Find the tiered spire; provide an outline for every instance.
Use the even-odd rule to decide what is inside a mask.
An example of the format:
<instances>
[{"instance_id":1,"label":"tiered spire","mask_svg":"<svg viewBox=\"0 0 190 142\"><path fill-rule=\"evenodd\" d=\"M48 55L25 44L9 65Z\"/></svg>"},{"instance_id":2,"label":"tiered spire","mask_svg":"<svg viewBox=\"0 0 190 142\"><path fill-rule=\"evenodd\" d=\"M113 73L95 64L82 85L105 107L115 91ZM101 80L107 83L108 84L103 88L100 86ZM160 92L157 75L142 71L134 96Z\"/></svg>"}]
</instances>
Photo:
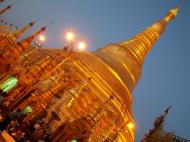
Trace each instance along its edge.
<instances>
[{"instance_id":1,"label":"tiered spire","mask_svg":"<svg viewBox=\"0 0 190 142\"><path fill-rule=\"evenodd\" d=\"M18 38L25 32L35 24L35 21L33 21L29 23L17 32L16 31L15 35L16 40Z\"/></svg>"},{"instance_id":2,"label":"tiered spire","mask_svg":"<svg viewBox=\"0 0 190 142\"><path fill-rule=\"evenodd\" d=\"M17 29L17 27L9 28L9 31L5 30L0 33L4 34L4 36L0 38L0 41L1 47L0 49L3 49L5 47L6 47L11 43L16 43L16 40L27 30L34 25L35 22L33 21L31 22L18 31L19 32L14 33Z\"/></svg>"},{"instance_id":3,"label":"tiered spire","mask_svg":"<svg viewBox=\"0 0 190 142\"><path fill-rule=\"evenodd\" d=\"M161 141L168 141L168 142L172 141L172 134L170 133L165 132L163 128L164 122L167 115L171 107L170 105L164 112L162 115L157 118L156 119L154 123L154 128L152 129L150 129L149 133L145 135L145 137L140 141L142 142L146 142Z\"/></svg>"},{"instance_id":4,"label":"tiered spire","mask_svg":"<svg viewBox=\"0 0 190 142\"><path fill-rule=\"evenodd\" d=\"M177 14L180 8L178 7L168 11L167 15L159 21L155 23L147 28L142 32L138 34L131 39L127 41L121 42L117 44L110 44L102 48L95 51L94 54L95 54L99 57L115 71L120 77L128 87L131 91L133 89L139 79L140 78L142 65L146 56L146 55L150 50L161 35L169 22L176 17Z\"/></svg>"},{"instance_id":5,"label":"tiered spire","mask_svg":"<svg viewBox=\"0 0 190 142\"><path fill-rule=\"evenodd\" d=\"M163 32L165 29L167 25L170 21L176 17L179 10L179 7L169 10L167 14L164 18L157 22L152 25L144 30L144 31L138 34L133 38L130 40L129 41L120 43L120 45L126 47L124 48L129 48L130 51L133 56L138 62L141 66L143 63L147 53L153 46L157 40Z\"/></svg>"},{"instance_id":6,"label":"tiered spire","mask_svg":"<svg viewBox=\"0 0 190 142\"><path fill-rule=\"evenodd\" d=\"M20 44L23 45L21 46L25 48L29 47L29 46L31 43L38 35L46 30L46 27L43 27L41 28L36 32L33 34L29 36L25 39L20 42Z\"/></svg>"},{"instance_id":7,"label":"tiered spire","mask_svg":"<svg viewBox=\"0 0 190 142\"><path fill-rule=\"evenodd\" d=\"M3 60L3 62L7 64L11 64L13 65L25 51L28 47L29 48L31 43L36 37L37 36L42 32L45 31L46 27L42 27L42 28L33 34L29 36L25 39L21 41L14 44L8 46L4 48L5 47L1 48L0 47L1 52L0 52L2 56L0 56L0 61ZM5 53L7 54L4 54Z\"/></svg>"}]
</instances>

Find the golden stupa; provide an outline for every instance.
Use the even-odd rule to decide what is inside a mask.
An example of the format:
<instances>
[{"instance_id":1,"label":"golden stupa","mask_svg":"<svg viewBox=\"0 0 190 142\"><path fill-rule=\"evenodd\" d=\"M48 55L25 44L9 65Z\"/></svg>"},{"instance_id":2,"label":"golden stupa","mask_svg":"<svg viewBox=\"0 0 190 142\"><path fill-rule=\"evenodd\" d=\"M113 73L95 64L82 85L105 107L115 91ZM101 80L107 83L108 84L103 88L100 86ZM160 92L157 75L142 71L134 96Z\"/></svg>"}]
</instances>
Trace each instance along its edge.
<instances>
[{"instance_id":1,"label":"golden stupa","mask_svg":"<svg viewBox=\"0 0 190 142\"><path fill-rule=\"evenodd\" d=\"M20 41L17 40L26 30L33 26L35 22L31 22L20 30L8 24L1 19L0 28L0 88L3 95L3 100L1 103L0 110L2 121L6 114L16 110L21 109L26 115L23 122L34 122L41 120L49 127L51 134L51 138L53 142L74 142L78 141L101 142L110 142L114 141L121 142L133 142L135 133L134 130L134 124L132 114L132 96L131 94L141 75L142 66L146 55L163 32L168 23L177 15L179 8L175 8L170 10L164 18L150 26L130 40L113 44L109 44L104 47L100 48L93 52L81 52L73 51L71 45L64 49L46 48L40 48L31 44L35 37L47 28L43 27L35 33ZM4 13L8 8L0 10L0 14Z\"/></svg>"}]
</instances>

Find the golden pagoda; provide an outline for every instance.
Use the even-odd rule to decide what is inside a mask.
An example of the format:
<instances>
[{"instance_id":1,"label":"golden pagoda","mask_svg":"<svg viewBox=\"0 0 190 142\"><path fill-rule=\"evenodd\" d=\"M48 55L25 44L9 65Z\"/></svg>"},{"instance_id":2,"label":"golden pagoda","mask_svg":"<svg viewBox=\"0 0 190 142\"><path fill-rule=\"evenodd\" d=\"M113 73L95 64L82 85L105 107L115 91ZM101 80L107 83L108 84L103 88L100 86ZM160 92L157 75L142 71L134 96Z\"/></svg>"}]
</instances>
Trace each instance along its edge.
<instances>
[{"instance_id":1,"label":"golden pagoda","mask_svg":"<svg viewBox=\"0 0 190 142\"><path fill-rule=\"evenodd\" d=\"M0 41L1 45L0 50L0 86L2 97L2 101L0 101L1 116L2 120L10 113L20 109L25 116L22 122L31 123L35 123L41 120L49 128L50 134L50 139L54 142L74 142L78 141L101 142L133 142L135 133L134 127L134 123L132 115L132 96L131 94L141 75L142 66L146 55L163 32L168 23L177 15L179 8L175 8L170 10L164 18L150 26L130 40L118 43L108 45L93 52L79 52L71 50L48 48L40 48L31 44L35 37L46 29L44 26L40 30L23 40L18 41L18 37L26 30L33 25L33 22L28 25L19 31L9 31L14 29L11 27L7 28L3 21L0 26Z\"/></svg>"}]
</instances>

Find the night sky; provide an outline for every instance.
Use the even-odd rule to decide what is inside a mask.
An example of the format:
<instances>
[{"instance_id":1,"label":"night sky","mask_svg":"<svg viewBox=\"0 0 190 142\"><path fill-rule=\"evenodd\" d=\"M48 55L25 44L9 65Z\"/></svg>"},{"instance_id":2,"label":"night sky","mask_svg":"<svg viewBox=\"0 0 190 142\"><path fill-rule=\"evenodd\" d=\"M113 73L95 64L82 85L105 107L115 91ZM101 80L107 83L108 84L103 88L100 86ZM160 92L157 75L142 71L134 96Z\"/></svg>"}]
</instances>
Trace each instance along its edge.
<instances>
[{"instance_id":1,"label":"night sky","mask_svg":"<svg viewBox=\"0 0 190 142\"><path fill-rule=\"evenodd\" d=\"M85 40L88 44L88 50L92 51L107 44L127 40L151 24L163 17L169 9L175 7L179 2L179 0L8 0L0 5L1 8L16 1L16 3L11 11L3 15L3 19L7 21L10 25L12 23L16 26L21 27L33 20L38 19L36 25L26 33L28 34L47 24L52 21L55 21L48 28L45 34L47 37L47 41L43 45L46 47L61 48L67 43L64 37L64 33L69 30L74 31L77 35L77 39ZM173 105L165 123L165 129L176 133L176 135L190 139L190 82L190 48L189 44L190 40L190 0L185 0L182 8L176 19L169 24L165 32L148 55L145 61L141 79L133 92L133 114L136 125L136 142L138 142L149 129L152 128L154 119L158 116L170 105Z\"/></svg>"}]
</instances>

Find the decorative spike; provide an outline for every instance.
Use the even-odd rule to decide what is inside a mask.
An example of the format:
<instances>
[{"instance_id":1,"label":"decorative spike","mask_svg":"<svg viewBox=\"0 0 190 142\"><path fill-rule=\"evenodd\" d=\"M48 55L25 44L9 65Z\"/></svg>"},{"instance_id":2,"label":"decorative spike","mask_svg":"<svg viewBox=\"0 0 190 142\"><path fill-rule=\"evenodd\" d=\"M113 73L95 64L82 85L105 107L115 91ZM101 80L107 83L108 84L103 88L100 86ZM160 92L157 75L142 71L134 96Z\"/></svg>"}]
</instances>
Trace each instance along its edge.
<instances>
[{"instance_id":1,"label":"decorative spike","mask_svg":"<svg viewBox=\"0 0 190 142\"><path fill-rule=\"evenodd\" d=\"M11 9L12 5L8 5L7 7L1 10L0 11L0 15L4 14L6 12L10 9Z\"/></svg>"},{"instance_id":2,"label":"decorative spike","mask_svg":"<svg viewBox=\"0 0 190 142\"><path fill-rule=\"evenodd\" d=\"M163 124L164 121L171 107L172 106L169 106L160 117L157 118L154 123L154 126L157 127Z\"/></svg>"},{"instance_id":3,"label":"decorative spike","mask_svg":"<svg viewBox=\"0 0 190 142\"><path fill-rule=\"evenodd\" d=\"M163 114L160 115L162 116L157 117L155 121L154 122L154 128L149 130L149 133L145 135L145 137L140 141L142 142L153 141L157 141L157 140L159 141L161 137L165 139L165 140L166 141L170 141L174 142L172 141L172 137L168 137L169 136L168 134L170 133L165 132L165 130L163 128L164 122L167 115L171 107L170 105L163 113ZM160 134L161 131L162 133L162 135L158 135ZM170 135L172 136L174 134ZM168 138L166 139L164 138Z\"/></svg>"},{"instance_id":4,"label":"decorative spike","mask_svg":"<svg viewBox=\"0 0 190 142\"><path fill-rule=\"evenodd\" d=\"M176 8L178 8L178 10L180 10L184 3L184 0L180 0L180 1Z\"/></svg>"},{"instance_id":5,"label":"decorative spike","mask_svg":"<svg viewBox=\"0 0 190 142\"><path fill-rule=\"evenodd\" d=\"M45 31L46 29L46 27L43 27L35 33L30 36L29 36L25 39L22 41L21 42L22 46L27 47L30 45L28 44L32 44L31 43L37 35L41 34L40 33Z\"/></svg>"},{"instance_id":6,"label":"decorative spike","mask_svg":"<svg viewBox=\"0 0 190 142\"><path fill-rule=\"evenodd\" d=\"M33 21L29 23L24 27L17 32L15 34L16 39L17 38L21 36L25 31L32 27L35 23L35 21Z\"/></svg>"},{"instance_id":7,"label":"decorative spike","mask_svg":"<svg viewBox=\"0 0 190 142\"><path fill-rule=\"evenodd\" d=\"M47 27L53 24L54 23L53 19L52 21L48 23L45 27Z\"/></svg>"},{"instance_id":8,"label":"decorative spike","mask_svg":"<svg viewBox=\"0 0 190 142\"><path fill-rule=\"evenodd\" d=\"M168 113L172 106L170 105L164 112L162 115L164 118L166 117Z\"/></svg>"}]
</instances>

